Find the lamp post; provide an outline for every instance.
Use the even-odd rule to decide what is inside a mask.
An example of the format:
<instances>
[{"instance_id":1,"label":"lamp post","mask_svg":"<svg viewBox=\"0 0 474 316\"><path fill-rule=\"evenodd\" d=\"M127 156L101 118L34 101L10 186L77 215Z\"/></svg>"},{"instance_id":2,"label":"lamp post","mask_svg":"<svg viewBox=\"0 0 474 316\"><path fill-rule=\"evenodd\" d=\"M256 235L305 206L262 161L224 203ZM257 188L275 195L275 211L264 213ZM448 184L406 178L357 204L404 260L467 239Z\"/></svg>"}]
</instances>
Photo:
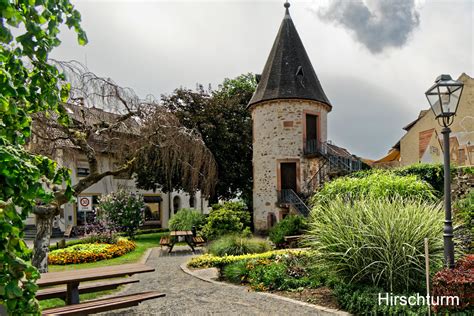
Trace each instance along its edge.
<instances>
[{"instance_id":1,"label":"lamp post","mask_svg":"<svg viewBox=\"0 0 474 316\"><path fill-rule=\"evenodd\" d=\"M453 122L463 89L463 83L452 79L450 75L443 74L437 78L434 85L427 90L425 94L432 110L438 122L443 128L441 132L443 135L444 173L444 200L445 210L444 233L444 256L446 266L451 269L454 268L454 255L453 230L451 204L451 193L450 156L450 134L451 130L449 127Z\"/></svg>"}]
</instances>

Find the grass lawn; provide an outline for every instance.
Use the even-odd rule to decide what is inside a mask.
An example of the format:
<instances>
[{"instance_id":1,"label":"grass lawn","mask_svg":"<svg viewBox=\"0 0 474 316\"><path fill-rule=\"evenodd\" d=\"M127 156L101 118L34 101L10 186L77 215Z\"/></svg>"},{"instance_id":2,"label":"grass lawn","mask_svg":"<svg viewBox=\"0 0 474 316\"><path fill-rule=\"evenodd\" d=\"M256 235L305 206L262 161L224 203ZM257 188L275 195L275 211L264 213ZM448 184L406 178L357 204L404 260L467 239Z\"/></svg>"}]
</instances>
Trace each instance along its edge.
<instances>
[{"instance_id":1,"label":"grass lawn","mask_svg":"<svg viewBox=\"0 0 474 316\"><path fill-rule=\"evenodd\" d=\"M159 246L159 241L161 237L170 234L166 232L161 233L156 233L141 235L136 236L135 241L137 246L135 250L131 252L120 257L107 260L104 260L91 263L74 264L66 265L49 265L49 272L56 272L61 271L81 269L88 268L93 268L105 266L116 265L120 265L124 264L135 263L140 260L148 248L155 247Z\"/></svg>"},{"instance_id":2,"label":"grass lawn","mask_svg":"<svg viewBox=\"0 0 474 316\"><path fill-rule=\"evenodd\" d=\"M147 249L159 246L159 241L162 236L170 234L166 232L161 233L156 233L140 235L136 236L135 241L137 246L135 250L127 254L117 258L90 263L63 265L49 265L49 271L54 272L98 267L134 263L138 262L143 256ZM96 299L102 296L111 294L120 290L120 286L118 289L84 294L80 295L80 299L81 301ZM65 302L60 299L51 299L47 300L39 301L42 309L64 306Z\"/></svg>"}]
</instances>

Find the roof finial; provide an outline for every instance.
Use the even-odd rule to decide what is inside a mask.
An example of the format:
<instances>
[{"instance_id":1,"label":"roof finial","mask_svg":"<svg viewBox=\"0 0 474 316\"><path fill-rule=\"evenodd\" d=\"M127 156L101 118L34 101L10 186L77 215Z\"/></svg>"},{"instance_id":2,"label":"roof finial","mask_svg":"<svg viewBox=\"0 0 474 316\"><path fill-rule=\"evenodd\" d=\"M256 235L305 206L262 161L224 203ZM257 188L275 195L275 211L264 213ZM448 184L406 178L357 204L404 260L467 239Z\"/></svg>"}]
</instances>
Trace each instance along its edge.
<instances>
[{"instance_id":1,"label":"roof finial","mask_svg":"<svg viewBox=\"0 0 474 316\"><path fill-rule=\"evenodd\" d=\"M289 15L289 11L290 3L289 4L288 0L286 0L284 4L285 9L286 7L286 11L285 14L288 15Z\"/></svg>"}]
</instances>

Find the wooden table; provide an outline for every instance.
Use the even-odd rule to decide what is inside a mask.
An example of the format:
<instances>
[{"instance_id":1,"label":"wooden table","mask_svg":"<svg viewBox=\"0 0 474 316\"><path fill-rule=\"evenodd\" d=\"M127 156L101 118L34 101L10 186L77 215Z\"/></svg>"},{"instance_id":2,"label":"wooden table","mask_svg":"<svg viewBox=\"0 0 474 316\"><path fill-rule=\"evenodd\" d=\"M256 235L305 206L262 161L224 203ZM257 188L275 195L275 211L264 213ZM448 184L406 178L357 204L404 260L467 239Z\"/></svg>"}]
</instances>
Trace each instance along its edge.
<instances>
[{"instance_id":1,"label":"wooden table","mask_svg":"<svg viewBox=\"0 0 474 316\"><path fill-rule=\"evenodd\" d=\"M65 284L67 285L67 291L66 304L75 304L79 303L79 291L78 289L80 282L128 276L135 274L151 272L155 271L155 269L143 264L127 264L123 265L119 265L96 268L72 270L67 271L43 273L40 278L36 283L40 288L50 286Z\"/></svg>"},{"instance_id":2,"label":"wooden table","mask_svg":"<svg viewBox=\"0 0 474 316\"><path fill-rule=\"evenodd\" d=\"M185 242L186 242L191 249L194 254L194 248L192 239L193 235L193 231L171 231L170 236L171 240L170 241L169 254L174 246L178 241L178 237L184 237Z\"/></svg>"}]
</instances>

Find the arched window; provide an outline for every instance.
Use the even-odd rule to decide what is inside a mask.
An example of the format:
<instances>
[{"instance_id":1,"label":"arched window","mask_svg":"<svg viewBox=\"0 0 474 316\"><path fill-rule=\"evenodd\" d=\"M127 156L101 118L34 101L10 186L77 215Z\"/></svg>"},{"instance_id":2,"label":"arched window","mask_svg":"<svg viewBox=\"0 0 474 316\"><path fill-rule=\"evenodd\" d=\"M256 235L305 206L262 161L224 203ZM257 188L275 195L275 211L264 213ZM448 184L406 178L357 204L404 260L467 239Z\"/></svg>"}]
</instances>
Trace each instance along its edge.
<instances>
[{"instance_id":1,"label":"arched window","mask_svg":"<svg viewBox=\"0 0 474 316\"><path fill-rule=\"evenodd\" d=\"M181 198L179 196L175 196L173 199L173 210L175 214L176 214L181 207Z\"/></svg>"}]
</instances>

